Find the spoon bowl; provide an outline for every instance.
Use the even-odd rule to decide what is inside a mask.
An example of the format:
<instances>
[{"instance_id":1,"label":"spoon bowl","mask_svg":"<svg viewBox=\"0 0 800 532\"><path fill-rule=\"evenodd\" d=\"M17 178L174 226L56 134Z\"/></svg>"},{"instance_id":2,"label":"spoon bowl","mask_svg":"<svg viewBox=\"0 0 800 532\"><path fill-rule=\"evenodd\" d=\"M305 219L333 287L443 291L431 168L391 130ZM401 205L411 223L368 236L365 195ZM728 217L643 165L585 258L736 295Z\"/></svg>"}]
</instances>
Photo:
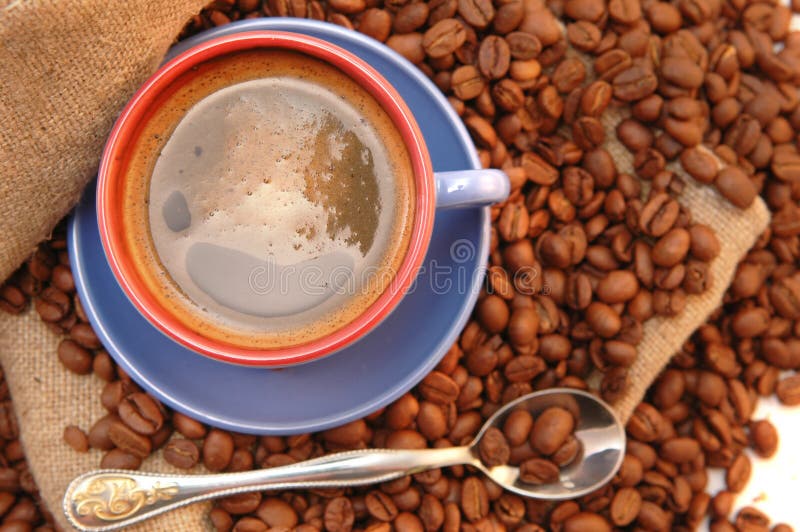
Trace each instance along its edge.
<instances>
[{"instance_id":1,"label":"spoon bowl","mask_svg":"<svg viewBox=\"0 0 800 532\"><path fill-rule=\"evenodd\" d=\"M458 465L469 465L481 471L502 487L521 496L547 500L559 500L576 498L600 488L616 474L624 457L625 435L623 425L606 403L584 391L564 388L554 388L525 395L505 405L489 418L469 445L457 447L409 450L405 449L368 449L342 452L286 466L244 472L202 475L167 475L115 470L98 470L81 475L70 483L64 497L64 511L71 523L79 530L97 532L119 529L193 502L248 492L280 489L341 488L384 482L430 469ZM487 466L480 460L479 445L489 427L501 429L507 417L515 410L523 409L535 416L554 405L569 410L576 421L575 436L581 444L581 451L571 464L559 471L559 481L547 484L532 484L521 481L518 467L510 465Z\"/></svg>"},{"instance_id":2,"label":"spoon bowl","mask_svg":"<svg viewBox=\"0 0 800 532\"><path fill-rule=\"evenodd\" d=\"M581 452L572 463L561 469L559 481L547 484L533 485L519 480L519 467L508 465L488 467L478 459L478 468L502 487L519 495L547 500L559 500L577 498L593 491L610 481L619 469L625 454L625 432L622 424L608 405L594 395L580 390L561 388L554 388L523 396L505 405L487 420L469 447L475 456L479 458L478 447L481 439L490 427L502 428L507 417L515 410L526 410L536 417L547 408L560 407L572 413L576 421L575 436L581 444Z\"/></svg>"}]
</instances>

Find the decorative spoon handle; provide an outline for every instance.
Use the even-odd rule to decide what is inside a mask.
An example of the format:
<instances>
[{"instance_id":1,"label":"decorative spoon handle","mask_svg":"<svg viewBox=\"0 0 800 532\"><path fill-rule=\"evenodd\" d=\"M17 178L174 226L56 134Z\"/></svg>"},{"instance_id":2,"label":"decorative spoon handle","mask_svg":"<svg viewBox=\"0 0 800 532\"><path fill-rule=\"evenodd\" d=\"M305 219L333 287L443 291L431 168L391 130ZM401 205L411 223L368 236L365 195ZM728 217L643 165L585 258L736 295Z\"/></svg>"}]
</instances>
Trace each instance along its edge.
<instances>
[{"instance_id":1,"label":"decorative spoon handle","mask_svg":"<svg viewBox=\"0 0 800 532\"><path fill-rule=\"evenodd\" d=\"M69 520L80 530L96 532L115 530L194 502L247 492L276 489L348 487L382 482L433 468L462 464L476 464L476 460L469 447L453 447L440 449L406 450L372 449L344 452L281 467L236 473L200 475L164 475L117 470L98 470L81 475L70 483L64 496L64 510Z\"/></svg>"}]
</instances>

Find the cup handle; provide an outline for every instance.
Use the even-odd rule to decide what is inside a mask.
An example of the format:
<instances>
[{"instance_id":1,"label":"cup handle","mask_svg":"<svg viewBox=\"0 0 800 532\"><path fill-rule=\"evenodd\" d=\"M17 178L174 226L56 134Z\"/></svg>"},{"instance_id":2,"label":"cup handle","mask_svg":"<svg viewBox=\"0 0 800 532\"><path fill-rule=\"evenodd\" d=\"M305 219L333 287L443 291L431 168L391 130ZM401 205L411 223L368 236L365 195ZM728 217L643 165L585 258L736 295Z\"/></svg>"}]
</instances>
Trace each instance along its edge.
<instances>
[{"instance_id":1,"label":"cup handle","mask_svg":"<svg viewBox=\"0 0 800 532\"><path fill-rule=\"evenodd\" d=\"M436 209L443 209L485 206L503 201L508 197L510 190L510 183L507 174L500 170L489 169L471 170L440 172L435 172L436 188Z\"/></svg>"}]
</instances>

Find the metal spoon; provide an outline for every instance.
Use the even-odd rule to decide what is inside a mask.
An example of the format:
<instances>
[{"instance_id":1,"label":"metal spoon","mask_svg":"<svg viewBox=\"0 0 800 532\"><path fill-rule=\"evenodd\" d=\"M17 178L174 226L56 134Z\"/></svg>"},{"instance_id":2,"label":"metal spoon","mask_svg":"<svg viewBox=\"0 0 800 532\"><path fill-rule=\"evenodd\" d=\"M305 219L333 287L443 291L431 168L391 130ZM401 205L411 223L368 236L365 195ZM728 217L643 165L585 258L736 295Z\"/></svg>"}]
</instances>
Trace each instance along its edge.
<instances>
[{"instance_id":1,"label":"metal spoon","mask_svg":"<svg viewBox=\"0 0 800 532\"><path fill-rule=\"evenodd\" d=\"M615 475L623 459L625 448L625 429L608 405L592 395L582 391L562 388L542 391L529 394L507 404L488 420L468 446L418 450L371 449L344 452L281 467L236 473L201 475L165 475L115 470L98 470L79 476L68 486L64 499L64 510L69 520L80 530L89 531L115 530L194 502L246 492L298 488L348 487L383 482L429 469L464 464L472 466L506 489L522 496L551 500L576 498L601 487ZM577 420L575 435L581 443L582 452L572 464L561 470L559 482L541 485L526 484L519 479L519 468L508 465L487 467L479 459L478 444L489 427L501 428L505 419L515 409L525 409L535 416L550 406L560 406L572 412Z\"/></svg>"}]
</instances>

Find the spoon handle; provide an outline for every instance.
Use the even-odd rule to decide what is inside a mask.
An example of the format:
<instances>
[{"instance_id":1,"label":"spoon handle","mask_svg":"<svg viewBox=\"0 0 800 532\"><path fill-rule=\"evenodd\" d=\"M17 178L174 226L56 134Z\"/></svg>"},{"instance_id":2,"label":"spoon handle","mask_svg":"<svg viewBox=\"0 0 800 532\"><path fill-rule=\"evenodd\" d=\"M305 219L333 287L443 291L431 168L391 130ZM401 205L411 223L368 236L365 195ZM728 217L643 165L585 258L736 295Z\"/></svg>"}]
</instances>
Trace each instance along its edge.
<instances>
[{"instance_id":1,"label":"spoon handle","mask_svg":"<svg viewBox=\"0 0 800 532\"><path fill-rule=\"evenodd\" d=\"M383 482L432 468L472 463L476 460L467 446L436 449L410 450L370 449L344 452L281 467L234 473L199 475L165 475L117 470L98 470L81 475L70 483L64 496L64 510L69 520L80 530L96 532L118 529L194 502L247 492L277 489L308 488L338 488Z\"/></svg>"}]
</instances>

